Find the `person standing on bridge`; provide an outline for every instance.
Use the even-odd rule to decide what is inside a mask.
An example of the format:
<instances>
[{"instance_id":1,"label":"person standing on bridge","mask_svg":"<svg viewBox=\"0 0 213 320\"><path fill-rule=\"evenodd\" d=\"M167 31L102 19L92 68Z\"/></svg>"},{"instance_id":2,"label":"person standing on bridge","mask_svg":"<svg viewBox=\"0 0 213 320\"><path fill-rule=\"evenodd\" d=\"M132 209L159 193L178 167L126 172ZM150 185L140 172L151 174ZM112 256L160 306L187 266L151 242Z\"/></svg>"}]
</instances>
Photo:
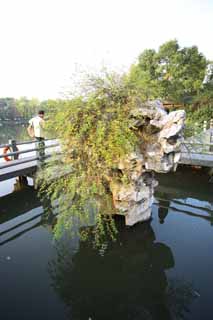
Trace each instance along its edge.
<instances>
[{"instance_id":1,"label":"person standing on bridge","mask_svg":"<svg viewBox=\"0 0 213 320\"><path fill-rule=\"evenodd\" d=\"M42 110L41 109L38 113L38 115L29 120L29 125L27 129L28 133L30 136L35 138L38 142L39 154L39 158L40 160L44 160L45 152L45 144L44 140L45 140L44 132L45 124L44 115L44 111Z\"/></svg>"}]
</instances>

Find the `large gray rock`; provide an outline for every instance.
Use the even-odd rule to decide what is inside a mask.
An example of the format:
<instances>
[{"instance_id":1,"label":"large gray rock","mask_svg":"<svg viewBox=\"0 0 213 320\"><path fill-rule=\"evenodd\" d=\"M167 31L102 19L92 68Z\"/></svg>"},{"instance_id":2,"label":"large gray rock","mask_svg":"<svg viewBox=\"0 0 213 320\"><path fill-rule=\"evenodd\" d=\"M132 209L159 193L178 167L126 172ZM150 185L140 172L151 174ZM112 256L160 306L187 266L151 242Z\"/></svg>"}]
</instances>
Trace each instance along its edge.
<instances>
[{"instance_id":1,"label":"large gray rock","mask_svg":"<svg viewBox=\"0 0 213 320\"><path fill-rule=\"evenodd\" d=\"M125 215L125 220L127 225L132 225L140 221L144 221L150 219L151 215L151 208L153 201L154 188L158 184L154 177L154 172L161 172L165 173L171 171L175 171L180 157L180 148L183 138L182 134L184 126L185 116L185 111L183 110L167 113L164 109L162 104L158 101L154 101L143 104L138 100L135 108L132 112L130 121L130 125L138 130L141 140L134 153L127 155L124 159L120 159L118 166L120 173L129 178L129 183L125 184L121 179L110 178L110 187L113 197L113 203L119 214Z\"/></svg>"}]
</instances>

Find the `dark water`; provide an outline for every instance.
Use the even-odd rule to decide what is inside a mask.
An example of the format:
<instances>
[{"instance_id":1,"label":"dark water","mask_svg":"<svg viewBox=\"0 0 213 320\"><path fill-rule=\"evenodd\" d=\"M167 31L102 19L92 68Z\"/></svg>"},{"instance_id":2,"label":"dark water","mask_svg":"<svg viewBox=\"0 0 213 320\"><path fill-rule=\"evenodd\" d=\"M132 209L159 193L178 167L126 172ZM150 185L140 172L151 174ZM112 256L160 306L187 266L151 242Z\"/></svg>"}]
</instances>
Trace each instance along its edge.
<instances>
[{"instance_id":1,"label":"dark water","mask_svg":"<svg viewBox=\"0 0 213 320\"><path fill-rule=\"evenodd\" d=\"M125 227L122 219L115 220L119 231L116 243L109 242L100 250L94 249L89 239L85 242L79 241L78 236L71 240L68 235L57 243L53 241L52 229L56 219L46 204L40 202L35 191L30 186L18 191L18 184L14 185L16 190L9 194L13 189L14 179L0 184L0 194L5 196L0 198L0 320L29 319L61 319L83 320L116 319L153 319L157 320L177 319L210 320L213 316L213 253L213 185L208 184L207 175L199 171L179 170L175 173L159 176L160 185L157 190L152 212L152 220L146 223L142 223L130 228Z\"/></svg>"}]
</instances>

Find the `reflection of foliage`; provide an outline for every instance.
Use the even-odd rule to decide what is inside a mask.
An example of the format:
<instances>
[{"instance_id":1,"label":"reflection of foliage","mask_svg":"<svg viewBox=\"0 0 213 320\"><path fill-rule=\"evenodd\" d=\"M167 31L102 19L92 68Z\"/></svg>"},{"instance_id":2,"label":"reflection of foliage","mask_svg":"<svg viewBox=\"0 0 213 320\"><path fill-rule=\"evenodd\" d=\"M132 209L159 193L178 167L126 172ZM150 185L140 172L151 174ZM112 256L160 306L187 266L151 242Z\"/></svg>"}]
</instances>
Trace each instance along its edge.
<instances>
[{"instance_id":1,"label":"reflection of foliage","mask_svg":"<svg viewBox=\"0 0 213 320\"><path fill-rule=\"evenodd\" d=\"M69 194L69 190L63 190L63 195L57 192L59 180L64 185L66 185L66 179L71 178L68 174L67 176L56 180L46 190L46 183L40 186L40 197L43 202L48 201L50 207L54 207L53 210L57 216L56 224L54 226L54 231L55 239L58 240L65 232L66 229L71 237L75 237L76 235L80 236L82 241L86 241L88 238L92 239L93 245L95 247L101 249L108 238L114 241L115 240L117 231L111 214L104 215L95 208L92 201L89 198L88 203L84 202L85 207L83 207L82 202L79 200L78 195ZM111 204L110 206L111 196L106 194L101 203L101 206L105 206L105 211L108 207L109 212L111 212ZM42 172L47 180L48 174L48 168L46 168L44 174L44 169ZM92 228L82 228L82 226L95 226ZM43 175L39 175L38 179L43 179ZM52 173L52 167L50 167L50 177ZM60 172L56 172L60 175Z\"/></svg>"},{"instance_id":2,"label":"reflection of foliage","mask_svg":"<svg viewBox=\"0 0 213 320\"><path fill-rule=\"evenodd\" d=\"M7 125L0 126L0 142L1 144L6 143L8 143L9 138L10 139L14 139L17 141L24 141L29 140L29 136L27 134L26 128L23 126L19 124L15 125L11 125L7 124Z\"/></svg>"},{"instance_id":3,"label":"reflection of foliage","mask_svg":"<svg viewBox=\"0 0 213 320\"><path fill-rule=\"evenodd\" d=\"M185 313L190 311L188 306L189 306L195 298L199 296L199 294L193 289L192 284L187 282L183 280L173 279L175 280L170 280L169 283L167 290L167 302L170 308L174 320L183 319L185 318Z\"/></svg>"},{"instance_id":4,"label":"reflection of foliage","mask_svg":"<svg viewBox=\"0 0 213 320\"><path fill-rule=\"evenodd\" d=\"M77 238L73 238L70 242L69 237L65 237L56 244L57 256L49 265L49 269L55 290L70 309L71 316L73 320L86 319L90 318L95 319L129 319L160 320L183 319L187 308L195 296L193 295L191 286L182 281L178 282L167 280L165 270L174 267L174 261L172 253L169 247L162 243L155 242L155 235L149 223L140 224L132 228L125 228L119 219L116 223L117 230L119 230L116 241L110 241L106 242L102 249L94 248L92 239L89 237L86 241L75 242ZM89 227L89 234L92 234L93 227Z\"/></svg>"},{"instance_id":5,"label":"reflection of foliage","mask_svg":"<svg viewBox=\"0 0 213 320\"><path fill-rule=\"evenodd\" d=\"M80 230L81 241L85 241L89 238L92 239L93 247L98 248L100 253L103 254L107 246L106 244L109 238L113 241L115 241L117 232L114 222L114 221L111 216L111 215L104 216L100 215L97 215L96 222L95 226L89 230L88 228Z\"/></svg>"}]
</instances>

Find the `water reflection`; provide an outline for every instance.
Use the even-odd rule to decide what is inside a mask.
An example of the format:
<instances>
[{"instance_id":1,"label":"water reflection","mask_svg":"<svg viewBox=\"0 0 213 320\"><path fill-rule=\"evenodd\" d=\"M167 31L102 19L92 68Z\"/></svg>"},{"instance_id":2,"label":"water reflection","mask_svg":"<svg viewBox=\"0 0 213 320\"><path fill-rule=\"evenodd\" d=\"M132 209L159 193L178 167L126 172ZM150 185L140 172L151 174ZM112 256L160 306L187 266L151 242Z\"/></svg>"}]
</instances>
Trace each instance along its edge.
<instances>
[{"instance_id":1,"label":"water reflection","mask_svg":"<svg viewBox=\"0 0 213 320\"><path fill-rule=\"evenodd\" d=\"M8 143L9 138L10 139L14 139L17 141L25 141L30 139L28 135L26 130L26 126L19 124L15 124L14 122L14 125L9 124L0 126L0 144Z\"/></svg>"},{"instance_id":2,"label":"water reflection","mask_svg":"<svg viewBox=\"0 0 213 320\"><path fill-rule=\"evenodd\" d=\"M170 205L170 201L168 200L166 204L166 207L165 205L165 201L163 201L160 199L159 198L158 207L158 211L159 223L162 224L164 223L166 217L167 217L169 210Z\"/></svg>"},{"instance_id":3,"label":"water reflection","mask_svg":"<svg viewBox=\"0 0 213 320\"><path fill-rule=\"evenodd\" d=\"M52 235L56 220L55 210L48 199L39 199L33 187L25 184L21 188L20 181L16 181L13 193L0 198L0 244L8 256L16 257L17 261L20 254L19 265L23 268L21 254L27 247L29 249L24 259L24 269L29 270L29 286L33 285L33 280L35 276L40 280L41 270L37 268L37 263L47 270L46 264L49 259L48 273L43 280L48 289L50 281L59 299L67 306L68 312L67 319L77 320L90 319L142 319L147 320L152 319L156 320L185 319L186 311L190 309L191 303L197 294L190 284L182 280L171 279L170 271L180 267L180 257L178 258L178 251L171 239L176 234L169 235L165 243L158 240L163 229L163 239L169 233L172 226L168 213L176 200L177 196L164 193L158 195L165 199L158 201L158 217L153 214L153 221L139 224L132 228L125 228L123 219L119 218L115 221L118 232L116 241L105 240L100 249L94 247L94 235L96 231L95 226L81 228L82 233L86 232L89 236L86 241L79 240L78 233L71 239L69 235L64 236L54 247L56 251L52 250L52 243L48 242L49 248L45 252L46 241L42 236L42 230L48 230L48 235ZM21 304L20 319L23 314L25 298L27 298L20 281L15 292L11 291L11 295L15 302L17 291L23 298L23 307ZM1 269L8 273L10 279L18 274L17 263L9 271L7 263ZM31 291L32 299L37 300L37 294L45 300L47 296L46 291ZM45 258L48 254L47 260L38 256L38 251L33 251L34 246L44 253ZM198 264L202 261L201 267L211 261L208 255L205 260L195 260ZM181 256L185 258L184 254L185 249L177 235L178 242L181 246ZM202 279L205 274L199 272L192 277ZM176 266L173 252L167 243L171 244L177 260ZM55 304L53 296L49 292L51 305ZM194 249L194 241L187 254L193 256L190 250ZM193 235L186 232L186 245L189 238ZM60 319L53 313L49 315L53 319ZM2 278L0 283L5 283L5 288L8 280ZM157 223L158 219L166 224L162 226ZM28 235L28 240L24 241L23 234ZM35 259L31 265L30 253ZM65 318L65 310L60 317ZM5 297L9 307L10 300ZM28 317L33 318L33 311ZM43 308L41 303L39 311ZM187 274L186 279L191 279ZM179 200L183 201L183 195ZM32 241L29 246L30 238Z\"/></svg>"},{"instance_id":4,"label":"water reflection","mask_svg":"<svg viewBox=\"0 0 213 320\"><path fill-rule=\"evenodd\" d=\"M0 219L0 223L3 223L4 218L5 219L9 220L34 208L35 208L40 205L40 202L37 196L33 187L29 185L26 179L21 179L23 180L16 179L14 183L13 184L13 192L6 195L0 197L0 210L1 214Z\"/></svg>"},{"instance_id":5,"label":"water reflection","mask_svg":"<svg viewBox=\"0 0 213 320\"><path fill-rule=\"evenodd\" d=\"M75 250L71 250L69 241L66 239L57 244L57 258L50 262L49 270L52 280L52 284L61 298L69 308L70 314L70 319L152 319L165 320L173 319L174 313L182 317L184 313L183 311L193 298L192 287L181 284L178 284L178 291L175 285L168 281L166 274L166 270L173 268L175 264L174 257L170 248L165 244L157 241L152 227L150 223L143 223L131 228L126 228L122 219L116 219L116 225L118 230L118 234L115 242L110 241L98 251L93 245L92 237L86 241L80 241L79 247ZM94 227L90 227L91 235Z\"/></svg>"},{"instance_id":6,"label":"water reflection","mask_svg":"<svg viewBox=\"0 0 213 320\"><path fill-rule=\"evenodd\" d=\"M13 192L4 196L0 197L0 246L4 245L9 242L13 241L18 238L32 230L38 228L36 227L42 226L49 230L52 234L52 231L56 222L56 217L51 206L49 201L46 198L45 201L41 201L34 189L34 187L29 185L26 178L22 177L21 179L17 178L13 186Z\"/></svg>"},{"instance_id":7,"label":"water reflection","mask_svg":"<svg viewBox=\"0 0 213 320\"><path fill-rule=\"evenodd\" d=\"M158 180L159 184L155 191L155 195L163 197L169 200L174 199L184 199L189 198L194 199L194 202L199 201L207 202L213 207L213 184L209 182L209 177L207 173L203 169L197 170L193 170L192 168L184 167L179 166L177 172L173 173L161 174L156 174L156 179Z\"/></svg>"},{"instance_id":8,"label":"water reflection","mask_svg":"<svg viewBox=\"0 0 213 320\"><path fill-rule=\"evenodd\" d=\"M203 220L209 221L212 226L213 224L213 184L208 181L209 179L208 174L203 170L198 170L194 171L188 168L180 168L176 173L158 174L156 179L160 182L155 192L155 197L157 201L158 210L159 222L164 223L165 219L168 214L168 210L171 209L174 211L190 216L199 218ZM197 185L199 180L199 186Z\"/></svg>"}]
</instances>

